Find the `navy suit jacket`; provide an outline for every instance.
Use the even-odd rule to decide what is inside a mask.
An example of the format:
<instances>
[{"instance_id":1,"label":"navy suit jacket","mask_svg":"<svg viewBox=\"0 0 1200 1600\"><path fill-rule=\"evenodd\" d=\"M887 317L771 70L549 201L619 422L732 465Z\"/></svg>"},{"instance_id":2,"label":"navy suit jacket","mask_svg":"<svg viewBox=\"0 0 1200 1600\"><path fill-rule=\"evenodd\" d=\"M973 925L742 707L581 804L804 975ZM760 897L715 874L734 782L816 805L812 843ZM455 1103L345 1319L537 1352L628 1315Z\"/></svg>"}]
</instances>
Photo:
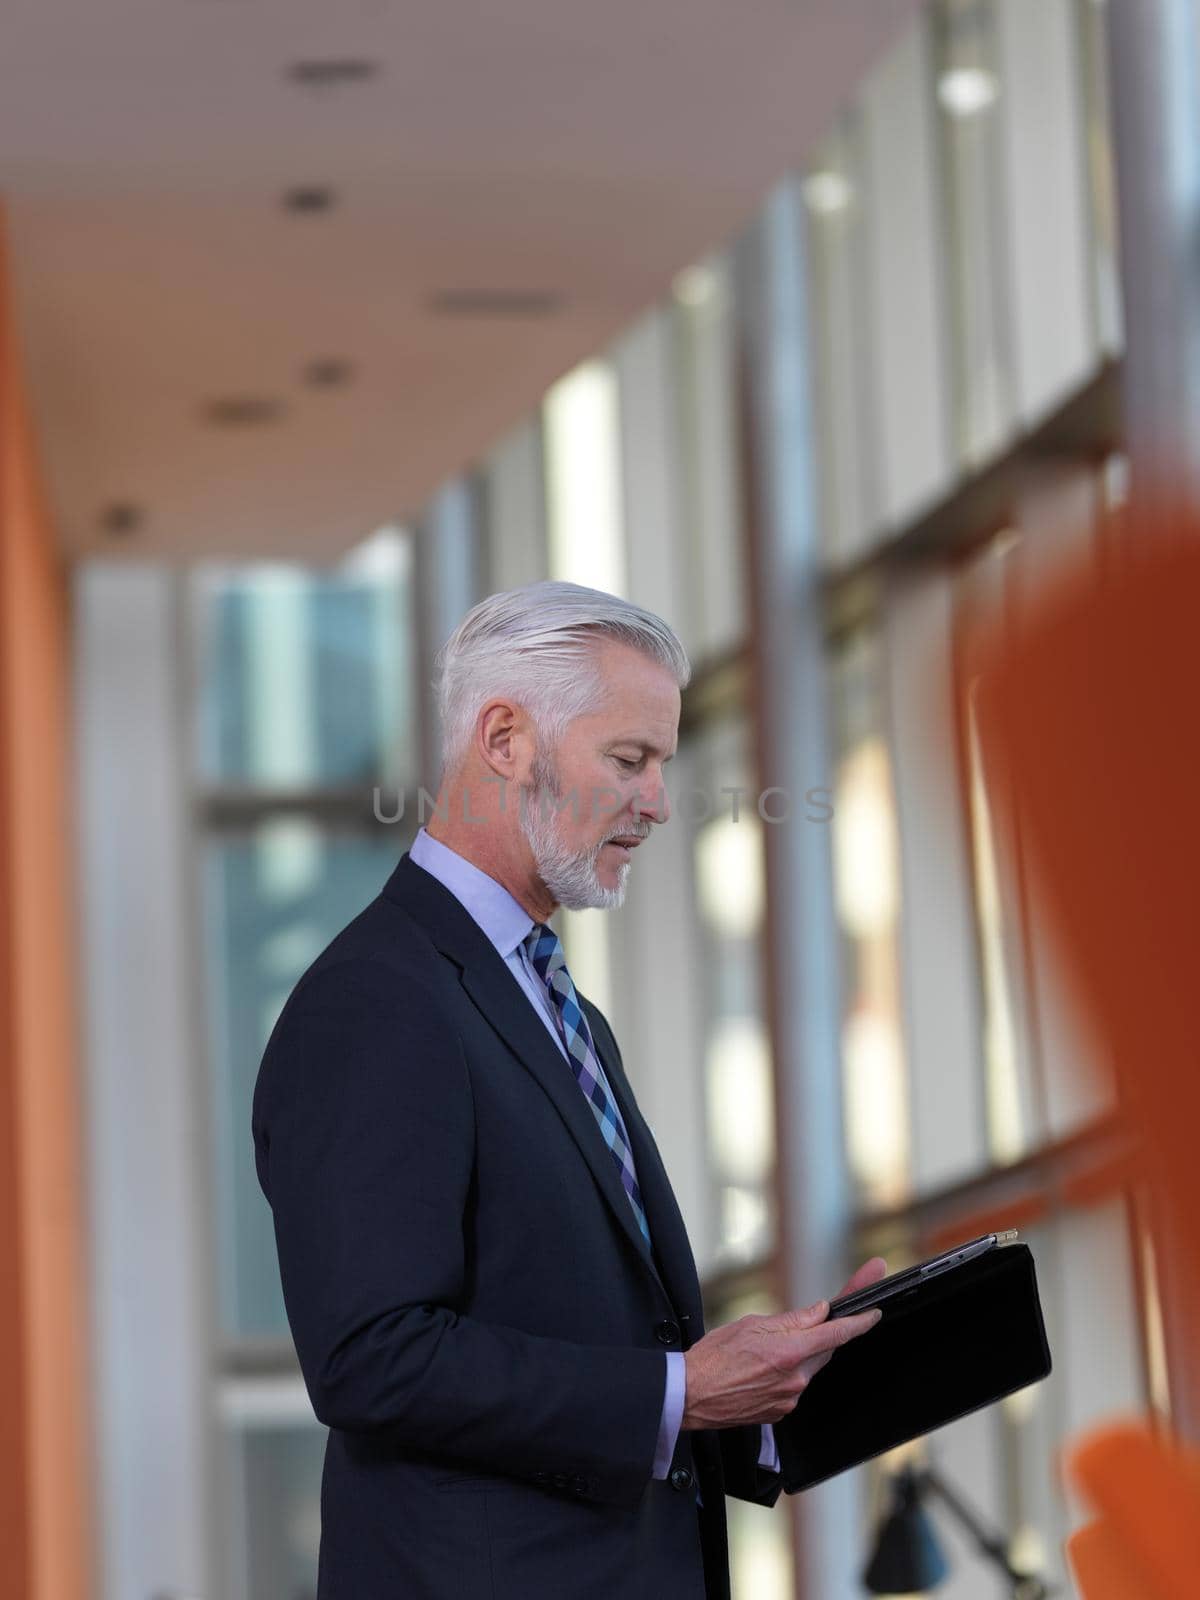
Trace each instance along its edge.
<instances>
[{"instance_id":1,"label":"navy suit jacket","mask_svg":"<svg viewBox=\"0 0 1200 1600\"><path fill-rule=\"evenodd\" d=\"M538 1016L486 936L450 891L404 855L380 895L322 952L291 994L267 1045L254 1096L253 1128L258 1176L273 1211L285 1302L301 1368L317 1417L329 1427L323 1482L318 1600L726 1600L729 1590L724 1493L773 1505L781 1481L758 1465L760 1427L681 1432L668 1480L651 1479L665 1380L665 1350L684 1349L704 1333L699 1283L683 1222L651 1133L640 1115L607 1020L580 997L629 1134L655 1250L646 1246L594 1117Z\"/></svg>"}]
</instances>

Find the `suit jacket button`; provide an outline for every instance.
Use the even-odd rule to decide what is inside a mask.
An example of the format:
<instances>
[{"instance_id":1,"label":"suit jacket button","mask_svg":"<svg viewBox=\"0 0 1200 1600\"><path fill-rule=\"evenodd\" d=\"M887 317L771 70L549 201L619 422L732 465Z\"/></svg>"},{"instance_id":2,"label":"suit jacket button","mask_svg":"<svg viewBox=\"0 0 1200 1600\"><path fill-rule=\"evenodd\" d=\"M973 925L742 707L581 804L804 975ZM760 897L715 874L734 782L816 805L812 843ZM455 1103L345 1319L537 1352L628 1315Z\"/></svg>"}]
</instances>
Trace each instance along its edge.
<instances>
[{"instance_id":1,"label":"suit jacket button","mask_svg":"<svg viewBox=\"0 0 1200 1600\"><path fill-rule=\"evenodd\" d=\"M678 1343L680 1338L680 1330L675 1322L668 1320L663 1320L655 1325L654 1332L658 1341L664 1345L673 1345Z\"/></svg>"},{"instance_id":2,"label":"suit jacket button","mask_svg":"<svg viewBox=\"0 0 1200 1600\"><path fill-rule=\"evenodd\" d=\"M691 1470L685 1467L678 1467L671 1471L669 1481L674 1489L682 1492L692 1487L694 1482L694 1475Z\"/></svg>"}]
</instances>

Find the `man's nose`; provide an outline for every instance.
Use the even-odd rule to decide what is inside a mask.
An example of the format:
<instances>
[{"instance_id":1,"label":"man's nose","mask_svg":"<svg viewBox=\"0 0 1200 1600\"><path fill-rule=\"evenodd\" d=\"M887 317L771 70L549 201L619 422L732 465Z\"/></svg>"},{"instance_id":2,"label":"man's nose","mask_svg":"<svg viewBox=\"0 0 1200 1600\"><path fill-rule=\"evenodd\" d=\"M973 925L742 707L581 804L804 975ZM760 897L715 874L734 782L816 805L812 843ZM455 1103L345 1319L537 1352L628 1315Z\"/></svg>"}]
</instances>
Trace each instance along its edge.
<instances>
[{"instance_id":1,"label":"man's nose","mask_svg":"<svg viewBox=\"0 0 1200 1600\"><path fill-rule=\"evenodd\" d=\"M639 819L644 818L652 822L664 823L670 819L671 809L664 782L661 779L655 787L644 790L639 796L634 809Z\"/></svg>"}]
</instances>

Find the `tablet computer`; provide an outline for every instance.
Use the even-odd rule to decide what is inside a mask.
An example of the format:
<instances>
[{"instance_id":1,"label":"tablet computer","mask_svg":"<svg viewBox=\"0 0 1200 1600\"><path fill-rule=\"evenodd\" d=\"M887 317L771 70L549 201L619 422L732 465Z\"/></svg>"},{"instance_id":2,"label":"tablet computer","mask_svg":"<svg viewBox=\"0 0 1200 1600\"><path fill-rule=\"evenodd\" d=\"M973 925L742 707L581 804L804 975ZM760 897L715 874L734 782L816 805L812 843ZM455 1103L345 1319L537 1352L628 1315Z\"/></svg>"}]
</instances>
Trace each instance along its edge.
<instances>
[{"instance_id":1,"label":"tablet computer","mask_svg":"<svg viewBox=\"0 0 1200 1600\"><path fill-rule=\"evenodd\" d=\"M993 1249L1016 1242L1018 1236L1017 1229L983 1235L959 1245L917 1264L903 1269L861 1289L840 1297L831 1302L828 1315L832 1319L868 1310L931 1279L984 1255Z\"/></svg>"},{"instance_id":2,"label":"tablet computer","mask_svg":"<svg viewBox=\"0 0 1200 1600\"><path fill-rule=\"evenodd\" d=\"M773 1426L785 1491L795 1493L937 1429L1049 1375L1051 1358L1042 1315L1034 1261L1028 1246L999 1233L971 1241L869 1288L875 1292L887 1285L880 1323L842 1348L806 1388L793 1410ZM937 1268L921 1277L921 1267Z\"/></svg>"}]
</instances>

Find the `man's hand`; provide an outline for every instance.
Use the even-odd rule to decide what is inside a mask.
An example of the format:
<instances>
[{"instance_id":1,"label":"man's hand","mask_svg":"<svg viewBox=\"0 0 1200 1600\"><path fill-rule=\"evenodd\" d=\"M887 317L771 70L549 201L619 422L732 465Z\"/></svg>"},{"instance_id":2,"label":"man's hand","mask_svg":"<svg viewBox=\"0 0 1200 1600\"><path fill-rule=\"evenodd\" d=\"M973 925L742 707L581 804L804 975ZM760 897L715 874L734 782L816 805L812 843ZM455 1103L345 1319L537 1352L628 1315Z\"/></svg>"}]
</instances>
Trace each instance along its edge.
<instances>
[{"instance_id":1,"label":"man's hand","mask_svg":"<svg viewBox=\"0 0 1200 1600\"><path fill-rule=\"evenodd\" d=\"M720 1428L752 1423L775 1423L791 1412L814 1376L827 1364L837 1349L875 1326L882 1314L876 1310L828 1321L829 1302L823 1301L803 1310L790 1310L772 1316L750 1315L708 1333L685 1353L686 1389L682 1429ZM880 1280L887 1272L886 1263L877 1256L860 1267L839 1293L845 1294Z\"/></svg>"}]
</instances>

